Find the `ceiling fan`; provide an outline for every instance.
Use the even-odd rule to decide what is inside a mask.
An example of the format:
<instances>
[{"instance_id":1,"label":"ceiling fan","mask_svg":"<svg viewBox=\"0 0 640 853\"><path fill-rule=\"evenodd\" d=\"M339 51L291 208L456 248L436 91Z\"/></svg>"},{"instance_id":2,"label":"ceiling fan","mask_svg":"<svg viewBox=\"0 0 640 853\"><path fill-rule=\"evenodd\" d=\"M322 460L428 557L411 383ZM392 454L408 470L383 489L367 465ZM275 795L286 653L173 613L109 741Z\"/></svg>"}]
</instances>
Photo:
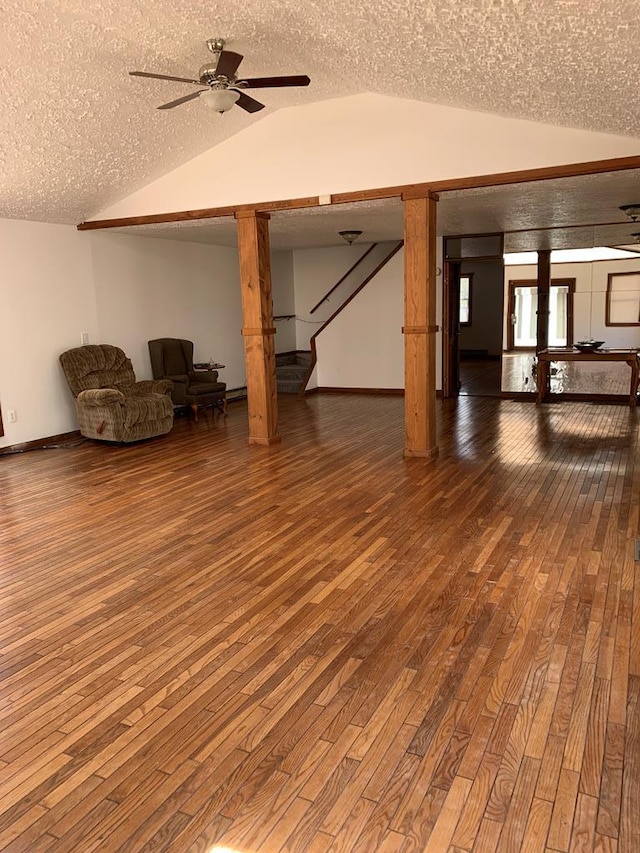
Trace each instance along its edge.
<instances>
[{"instance_id":1,"label":"ceiling fan","mask_svg":"<svg viewBox=\"0 0 640 853\"><path fill-rule=\"evenodd\" d=\"M225 41L222 37L206 40L207 47L214 55L214 61L205 64L199 70L197 79L180 77L141 71L129 71L130 76L134 76L188 83L206 87L159 106L161 110L171 109L201 96L208 106L220 113L224 113L236 104L242 109L250 113L260 111L265 105L245 93L245 89L297 86L309 86L310 78L305 75L247 78L238 77L237 70L244 57L235 52L224 49Z\"/></svg>"}]
</instances>

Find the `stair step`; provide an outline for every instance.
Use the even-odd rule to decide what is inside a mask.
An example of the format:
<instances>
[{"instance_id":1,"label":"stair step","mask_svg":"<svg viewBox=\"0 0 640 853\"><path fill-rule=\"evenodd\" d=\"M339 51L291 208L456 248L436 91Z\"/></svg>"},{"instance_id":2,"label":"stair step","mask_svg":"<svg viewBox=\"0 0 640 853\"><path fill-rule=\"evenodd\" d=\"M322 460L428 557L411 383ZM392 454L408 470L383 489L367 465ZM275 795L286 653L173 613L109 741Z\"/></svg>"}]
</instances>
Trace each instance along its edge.
<instances>
[{"instance_id":1,"label":"stair step","mask_svg":"<svg viewBox=\"0 0 640 853\"><path fill-rule=\"evenodd\" d=\"M301 389L303 383L296 381L292 381L278 380L276 384L278 394L279 393L288 393L297 394Z\"/></svg>"},{"instance_id":2,"label":"stair step","mask_svg":"<svg viewBox=\"0 0 640 853\"><path fill-rule=\"evenodd\" d=\"M276 376L277 380L294 381L302 381L305 377L308 370L308 367L301 365L289 365L276 368Z\"/></svg>"},{"instance_id":3,"label":"stair step","mask_svg":"<svg viewBox=\"0 0 640 853\"><path fill-rule=\"evenodd\" d=\"M299 351L301 352L292 353L276 354L276 366L278 367L302 365L308 367L311 361L311 353L306 351Z\"/></svg>"}]
</instances>

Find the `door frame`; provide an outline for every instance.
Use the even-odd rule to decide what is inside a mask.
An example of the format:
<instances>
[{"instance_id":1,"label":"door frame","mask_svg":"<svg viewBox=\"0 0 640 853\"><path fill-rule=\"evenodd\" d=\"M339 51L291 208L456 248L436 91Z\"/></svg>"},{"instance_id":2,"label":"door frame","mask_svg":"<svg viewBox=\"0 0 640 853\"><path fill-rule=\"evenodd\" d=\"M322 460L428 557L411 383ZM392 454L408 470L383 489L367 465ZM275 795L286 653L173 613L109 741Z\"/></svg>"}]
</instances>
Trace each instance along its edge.
<instances>
[{"instance_id":1,"label":"door frame","mask_svg":"<svg viewBox=\"0 0 640 853\"><path fill-rule=\"evenodd\" d=\"M461 269L462 263L457 260L445 260L443 274L443 351L442 372L443 398L450 398L458 395L460 386L459 371L460 366L459 345L460 324L459 319L459 306Z\"/></svg>"},{"instance_id":2,"label":"door frame","mask_svg":"<svg viewBox=\"0 0 640 853\"><path fill-rule=\"evenodd\" d=\"M519 352L535 350L535 346L514 346L514 326L512 319L515 313L515 287L538 287L537 279L515 280L509 279L508 284L507 331L506 352ZM552 278L550 283L551 287L558 286L564 286L568 287L567 306L567 346L573 346L574 327L574 299L576 284L576 278L562 277L560 278Z\"/></svg>"}]
</instances>

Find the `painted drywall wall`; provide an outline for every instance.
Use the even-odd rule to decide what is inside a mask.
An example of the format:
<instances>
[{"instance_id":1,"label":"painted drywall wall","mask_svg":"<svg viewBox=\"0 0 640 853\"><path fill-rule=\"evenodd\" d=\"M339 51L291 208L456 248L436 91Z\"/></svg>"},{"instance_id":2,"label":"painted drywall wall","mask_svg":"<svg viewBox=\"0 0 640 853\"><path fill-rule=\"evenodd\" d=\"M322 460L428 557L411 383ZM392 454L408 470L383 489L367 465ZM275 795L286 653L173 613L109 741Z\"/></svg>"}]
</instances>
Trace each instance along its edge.
<instances>
[{"instance_id":1,"label":"painted drywall wall","mask_svg":"<svg viewBox=\"0 0 640 853\"><path fill-rule=\"evenodd\" d=\"M404 389L404 347L402 331L404 320L404 251L400 250L389 262L317 338L318 365L307 387ZM366 249L367 245L358 245L357 254L354 246L323 249L298 250L293 253L298 323L298 349L308 348L309 338L320 323L334 312L344 297L339 290L327 306L323 305L311 316L308 312L327 291ZM441 327L442 309L442 243L439 239L437 243L436 322ZM440 330L436 336L436 387L441 390L442 352L442 338Z\"/></svg>"},{"instance_id":2,"label":"painted drywall wall","mask_svg":"<svg viewBox=\"0 0 640 853\"><path fill-rule=\"evenodd\" d=\"M503 293L503 266L501 261L485 261L481 262L464 262L461 267L462 274L472 274L471 295L471 323L460 327L459 345L461 350L473 350L484 351L493 356L500 356L502 345L503 324L502 317Z\"/></svg>"},{"instance_id":3,"label":"painted drywall wall","mask_svg":"<svg viewBox=\"0 0 640 853\"><path fill-rule=\"evenodd\" d=\"M84 236L69 226L6 220L0 220L0 253L2 257L2 274L0 280L0 396L5 434L0 439L0 448L68 432L77 428L74 405L58 360L59 353L81 343L81 332L88 331L91 341L96 339L98 327L95 297L92 281L90 245ZM17 422L9 423L9 411L16 411Z\"/></svg>"},{"instance_id":4,"label":"painted drywall wall","mask_svg":"<svg viewBox=\"0 0 640 853\"><path fill-rule=\"evenodd\" d=\"M606 327L605 316L607 277L610 272L623 272L640 271L640 257L636 259L585 263L551 264L551 278L575 278L576 284L574 299L574 341L589 339L604 340L610 348L640 347L640 326L622 327ZM508 285L509 281L526 280L535 280L537 276L537 268L533 265L505 266L504 344L506 348Z\"/></svg>"},{"instance_id":5,"label":"painted drywall wall","mask_svg":"<svg viewBox=\"0 0 640 853\"><path fill-rule=\"evenodd\" d=\"M403 294L403 253L399 252L345 308L317 339L318 358L317 381L320 387L393 389L404 389Z\"/></svg>"},{"instance_id":6,"label":"painted drywall wall","mask_svg":"<svg viewBox=\"0 0 640 853\"><path fill-rule=\"evenodd\" d=\"M348 293L337 290L311 315L310 311L365 253L371 244L357 244L328 248L298 250L293 252L293 264L295 288L296 331L297 349L308 351L311 337L342 302Z\"/></svg>"},{"instance_id":7,"label":"painted drywall wall","mask_svg":"<svg viewBox=\"0 0 640 853\"><path fill-rule=\"evenodd\" d=\"M109 342L122 347L130 355L138 378L151 378L147 341L158 336L185 337L194 341L196 360L216 359L227 366L219 375L230 389L246 385L238 262L236 249L110 233L84 234L69 226L0 220L0 248L3 260L3 275L0 281L0 397L5 431L0 448L73 431L78 428L73 401L57 359L61 352L81 344L81 332L87 332L91 343ZM276 258L275 268L279 271L277 290L290 305L292 289L291 259ZM16 411L17 422L9 423L9 411Z\"/></svg>"},{"instance_id":8,"label":"painted drywall wall","mask_svg":"<svg viewBox=\"0 0 640 853\"><path fill-rule=\"evenodd\" d=\"M121 217L301 197L571 163L640 154L640 139L564 128L400 98L365 93L276 111L192 160L91 218Z\"/></svg>"},{"instance_id":9,"label":"painted drywall wall","mask_svg":"<svg viewBox=\"0 0 640 853\"><path fill-rule=\"evenodd\" d=\"M295 300L293 253L289 251L271 251L271 275L274 318L279 315L290 319L274 320L274 325L276 329L275 344L276 353L292 352L297 348L295 315L296 311Z\"/></svg>"},{"instance_id":10,"label":"painted drywall wall","mask_svg":"<svg viewBox=\"0 0 640 853\"><path fill-rule=\"evenodd\" d=\"M238 259L236 249L189 242L137 237L104 232L87 235L91 245L96 302L101 341L115 344L125 350L131 359L138 379L152 376L147 340L160 337L188 338L194 342L194 361L208 361L210 357L226 366L219 377L230 388L245 386L244 348L241 333L242 322Z\"/></svg>"}]
</instances>

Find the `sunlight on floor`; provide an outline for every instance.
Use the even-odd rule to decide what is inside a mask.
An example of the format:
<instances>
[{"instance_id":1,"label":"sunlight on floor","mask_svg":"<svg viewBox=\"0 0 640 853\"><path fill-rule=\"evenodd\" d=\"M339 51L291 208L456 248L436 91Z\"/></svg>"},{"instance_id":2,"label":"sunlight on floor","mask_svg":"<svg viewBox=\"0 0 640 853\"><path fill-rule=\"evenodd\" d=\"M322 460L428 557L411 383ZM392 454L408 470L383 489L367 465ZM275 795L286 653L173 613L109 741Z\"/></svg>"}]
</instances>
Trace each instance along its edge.
<instances>
[{"instance_id":1,"label":"sunlight on floor","mask_svg":"<svg viewBox=\"0 0 640 853\"><path fill-rule=\"evenodd\" d=\"M248 849L241 850L237 848L233 848L225 846L215 845L206 852L208 853L252 853Z\"/></svg>"}]
</instances>

